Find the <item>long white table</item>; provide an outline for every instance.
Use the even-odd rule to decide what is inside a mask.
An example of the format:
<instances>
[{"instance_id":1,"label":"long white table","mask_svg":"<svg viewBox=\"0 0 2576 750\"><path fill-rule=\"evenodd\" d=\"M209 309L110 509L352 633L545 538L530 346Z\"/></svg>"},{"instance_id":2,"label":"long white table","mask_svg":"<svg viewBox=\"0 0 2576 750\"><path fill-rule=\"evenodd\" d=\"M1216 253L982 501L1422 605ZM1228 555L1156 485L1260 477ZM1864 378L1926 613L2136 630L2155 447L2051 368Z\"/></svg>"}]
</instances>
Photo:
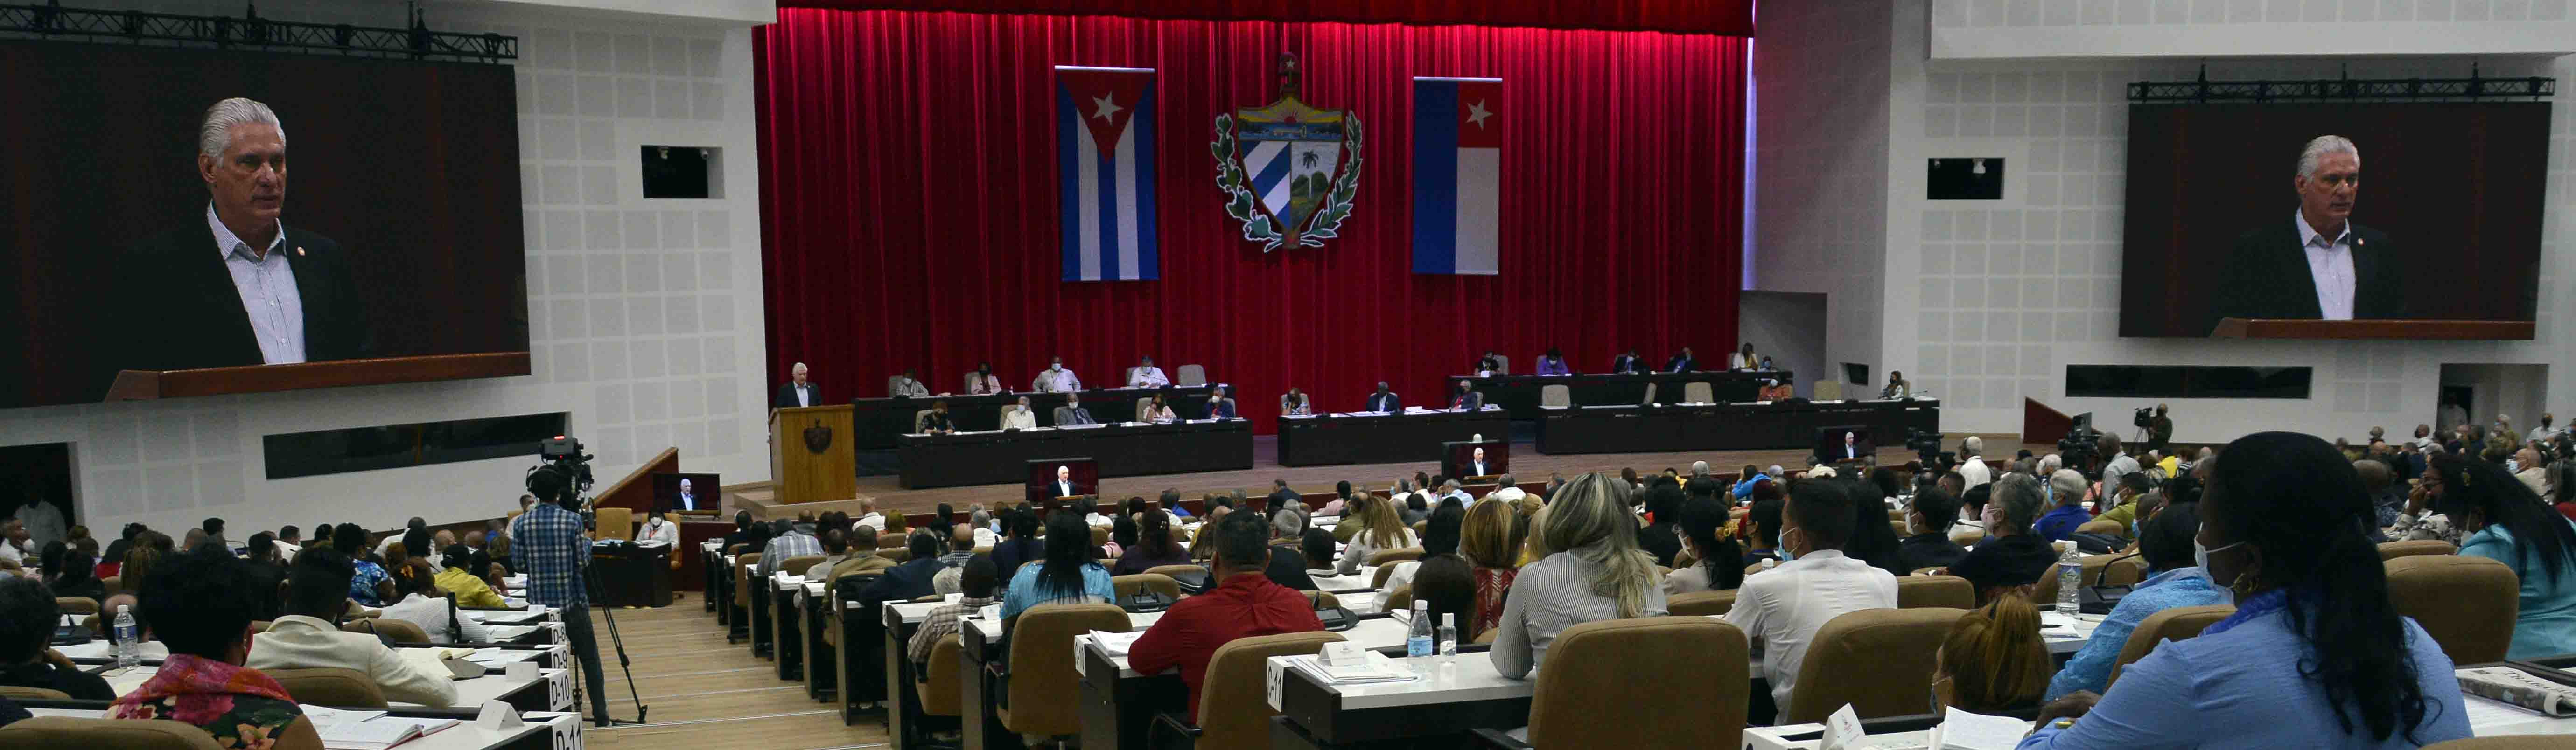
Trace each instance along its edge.
<instances>
[{"instance_id":1,"label":"long white table","mask_svg":"<svg viewBox=\"0 0 2576 750\"><path fill-rule=\"evenodd\" d=\"M572 705L570 672L563 669L539 669L537 679L524 681L510 679L503 669L496 669L483 676L454 682L457 697L451 705L426 708L475 707L492 700L504 701L523 711L567 711ZM113 691L120 695L127 694L157 673L158 665L145 665L129 668L111 668L100 673ZM394 706L419 706L396 701Z\"/></svg>"},{"instance_id":2,"label":"long white table","mask_svg":"<svg viewBox=\"0 0 2576 750\"><path fill-rule=\"evenodd\" d=\"M542 748L549 750L580 750L580 718L574 713L534 712L521 714L524 723L521 727L504 730L487 730L477 726L469 719L440 731L416 738L399 746L406 750L514 750ZM38 717L104 718L104 710L33 707L28 712Z\"/></svg>"}]
</instances>

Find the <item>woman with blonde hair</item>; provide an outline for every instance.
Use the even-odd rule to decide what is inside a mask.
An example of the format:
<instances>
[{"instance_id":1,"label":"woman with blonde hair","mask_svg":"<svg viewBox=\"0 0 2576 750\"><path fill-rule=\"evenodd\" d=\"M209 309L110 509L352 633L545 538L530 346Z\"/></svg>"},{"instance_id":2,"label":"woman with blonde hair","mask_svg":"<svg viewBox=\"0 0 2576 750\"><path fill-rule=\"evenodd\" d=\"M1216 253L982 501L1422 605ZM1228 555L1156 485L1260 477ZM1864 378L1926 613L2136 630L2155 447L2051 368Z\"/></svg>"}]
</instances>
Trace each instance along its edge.
<instances>
[{"instance_id":1,"label":"woman with blonde hair","mask_svg":"<svg viewBox=\"0 0 2576 750\"><path fill-rule=\"evenodd\" d=\"M1468 508L1462 527L1459 553L1472 567L1470 571L1475 584L1474 607L1474 627L1465 629L1480 633L1498 625L1509 590L1518 574L1518 549L1512 535L1519 518L1508 501L1485 499Z\"/></svg>"},{"instance_id":2,"label":"woman with blonde hair","mask_svg":"<svg viewBox=\"0 0 2576 750\"><path fill-rule=\"evenodd\" d=\"M1937 653L1935 676L1932 686L1935 711L1947 706L1978 713L1999 713L2036 707L2047 687L2054 666L2040 635L2038 612L2030 602L2018 594L2007 594L1962 615L1953 625Z\"/></svg>"},{"instance_id":3,"label":"woman with blonde hair","mask_svg":"<svg viewBox=\"0 0 2576 750\"><path fill-rule=\"evenodd\" d=\"M1520 680L1542 666L1549 644L1565 629L1585 622L1666 615L1666 598L1657 580L1652 557L1637 548L1637 523L1627 510L1633 487L1615 477L1594 473L1575 478L1554 494L1532 540L1556 552L1524 568L1512 583L1490 655L1499 675Z\"/></svg>"},{"instance_id":4,"label":"woman with blonde hair","mask_svg":"<svg viewBox=\"0 0 2576 750\"><path fill-rule=\"evenodd\" d=\"M1410 528L1403 523L1392 502L1368 502L1361 514L1362 528L1348 542L1336 570L1338 575L1353 575L1376 552L1417 546L1419 542Z\"/></svg>"}]
</instances>

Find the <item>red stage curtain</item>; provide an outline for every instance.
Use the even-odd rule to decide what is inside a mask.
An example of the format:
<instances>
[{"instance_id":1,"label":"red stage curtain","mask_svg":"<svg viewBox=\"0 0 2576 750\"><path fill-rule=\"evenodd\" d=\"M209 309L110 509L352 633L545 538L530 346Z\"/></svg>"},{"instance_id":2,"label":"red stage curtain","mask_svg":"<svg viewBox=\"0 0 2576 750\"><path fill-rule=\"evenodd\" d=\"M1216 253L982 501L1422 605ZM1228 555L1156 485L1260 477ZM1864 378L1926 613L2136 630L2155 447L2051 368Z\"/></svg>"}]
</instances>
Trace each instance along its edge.
<instances>
[{"instance_id":1,"label":"red stage curtain","mask_svg":"<svg viewBox=\"0 0 2576 750\"><path fill-rule=\"evenodd\" d=\"M1754 35L1753 0L1532 0L1517 2L1493 0L782 0L780 7L852 10L890 10L1044 14L1076 16L1111 15L1137 18L1225 21L1292 19L1308 22L1393 23L1424 25L1463 24L1597 30Z\"/></svg>"},{"instance_id":2,"label":"red stage curtain","mask_svg":"<svg viewBox=\"0 0 2576 750\"><path fill-rule=\"evenodd\" d=\"M886 376L917 367L933 391L954 391L979 359L1021 387L1058 353L1092 386L1116 384L1142 354L1174 374L1182 363L1204 364L1213 380L1235 384L1243 413L1270 431L1278 393L1296 384L1327 410L1354 410L1379 378L1421 404L1489 347L1526 373L1546 347L1562 347L1577 370L1601 371L1621 348L1636 347L1654 364L1686 344L1711 366L1735 343L1740 257L1747 40L1738 37L1513 28L1139 20L1119 18L788 9L755 36L770 381L783 381L790 362L808 362L832 399L882 395ZM1061 283L1051 66L1059 64L1158 68L1161 281ZM1303 56L1304 102L1355 111L1367 124L1366 167L1353 215L1327 247L1261 252L1223 212L1208 146L1214 114L1273 101L1274 57L1284 49ZM1421 276L1410 273L1410 77L1504 77L1508 116L1500 277Z\"/></svg>"}]
</instances>

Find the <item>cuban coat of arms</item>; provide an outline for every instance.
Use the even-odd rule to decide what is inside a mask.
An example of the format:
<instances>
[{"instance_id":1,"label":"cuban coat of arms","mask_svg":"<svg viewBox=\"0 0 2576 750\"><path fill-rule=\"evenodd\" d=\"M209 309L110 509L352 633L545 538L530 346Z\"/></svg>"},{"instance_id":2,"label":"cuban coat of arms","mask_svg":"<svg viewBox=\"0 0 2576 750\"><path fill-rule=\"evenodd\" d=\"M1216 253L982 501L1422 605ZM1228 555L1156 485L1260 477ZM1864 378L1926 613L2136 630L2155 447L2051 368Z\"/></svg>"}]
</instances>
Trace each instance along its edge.
<instances>
[{"instance_id":1,"label":"cuban coat of arms","mask_svg":"<svg viewBox=\"0 0 2576 750\"><path fill-rule=\"evenodd\" d=\"M1217 115L1211 151L1217 163L1217 183L1227 197L1226 212L1242 224L1244 239L1261 243L1265 252L1284 246L1320 247L1335 236L1350 213L1361 170L1362 123L1349 111L1318 109L1298 100L1299 71L1296 56L1283 53L1280 58L1278 99L1268 105Z\"/></svg>"}]
</instances>

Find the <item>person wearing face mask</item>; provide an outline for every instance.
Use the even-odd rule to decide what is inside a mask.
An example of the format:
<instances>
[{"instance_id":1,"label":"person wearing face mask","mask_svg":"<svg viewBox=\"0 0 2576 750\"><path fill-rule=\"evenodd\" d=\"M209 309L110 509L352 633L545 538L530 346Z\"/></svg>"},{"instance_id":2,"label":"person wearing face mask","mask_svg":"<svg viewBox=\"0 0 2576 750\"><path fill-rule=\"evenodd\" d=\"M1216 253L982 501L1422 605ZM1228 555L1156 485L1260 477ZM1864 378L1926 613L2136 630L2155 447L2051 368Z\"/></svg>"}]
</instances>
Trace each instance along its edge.
<instances>
[{"instance_id":1,"label":"person wearing face mask","mask_svg":"<svg viewBox=\"0 0 2576 750\"><path fill-rule=\"evenodd\" d=\"M1049 367L1034 378L1031 390L1042 392L1068 392L1082 390L1081 382L1074 372L1062 365L1062 357L1051 358Z\"/></svg>"},{"instance_id":2,"label":"person wearing face mask","mask_svg":"<svg viewBox=\"0 0 2576 750\"><path fill-rule=\"evenodd\" d=\"M1745 577L1726 621L1745 631L1763 655L1759 672L1770 684L1769 694L1754 697L1747 721L1765 725L1789 700L1808 648L1817 631L1835 617L1851 611L1896 607L1896 581L1892 574L1844 554L1843 547L1854 533L1856 521L1846 494L1835 484L1810 480L1792 487L1777 540L1782 564L1759 575Z\"/></svg>"},{"instance_id":3,"label":"person wearing face mask","mask_svg":"<svg viewBox=\"0 0 2576 750\"><path fill-rule=\"evenodd\" d=\"M2119 600L2078 653L2063 665L2049 682L2044 699L2052 700L2080 691L2101 691L2107 683L2118 657L2132 632L2150 615L2171 608L2230 604L2230 594L2212 583L2196 563L2192 543L2199 527L2197 503L2187 503L2160 510L2141 525L2139 551L2150 575Z\"/></svg>"},{"instance_id":4,"label":"person wearing face mask","mask_svg":"<svg viewBox=\"0 0 2576 750\"><path fill-rule=\"evenodd\" d=\"M2394 611L2383 566L2368 533L2375 513L2351 463L2326 442L2313 436L2268 431L2231 442L2212 471L2200 508L2194 555L2211 580L2234 594L2237 611L2189 640L2166 642L2126 669L2105 696L2081 690L2042 707L2037 730L2019 744L2020 750L2203 746L2262 747L2412 748L2472 735L2452 662L2422 626Z\"/></svg>"},{"instance_id":5,"label":"person wearing face mask","mask_svg":"<svg viewBox=\"0 0 2576 750\"><path fill-rule=\"evenodd\" d=\"M679 538L677 525L668 521L664 513L657 511L649 516L643 527L640 542L658 542L669 545L677 545Z\"/></svg>"},{"instance_id":6,"label":"person wearing face mask","mask_svg":"<svg viewBox=\"0 0 2576 750\"><path fill-rule=\"evenodd\" d=\"M1982 514L1987 536L1948 570L1950 574L1966 578L1977 591L1980 605L2006 590L2032 586L2056 564L2058 555L2054 547L2035 534L2032 526L2040 511L2043 496L2037 479L2017 472L1985 486L1992 488Z\"/></svg>"},{"instance_id":7,"label":"person wearing face mask","mask_svg":"<svg viewBox=\"0 0 2576 750\"><path fill-rule=\"evenodd\" d=\"M992 395L1002 393L1006 388L999 379L992 375L992 369L989 362L979 362L975 370L966 375L963 395Z\"/></svg>"}]
</instances>

